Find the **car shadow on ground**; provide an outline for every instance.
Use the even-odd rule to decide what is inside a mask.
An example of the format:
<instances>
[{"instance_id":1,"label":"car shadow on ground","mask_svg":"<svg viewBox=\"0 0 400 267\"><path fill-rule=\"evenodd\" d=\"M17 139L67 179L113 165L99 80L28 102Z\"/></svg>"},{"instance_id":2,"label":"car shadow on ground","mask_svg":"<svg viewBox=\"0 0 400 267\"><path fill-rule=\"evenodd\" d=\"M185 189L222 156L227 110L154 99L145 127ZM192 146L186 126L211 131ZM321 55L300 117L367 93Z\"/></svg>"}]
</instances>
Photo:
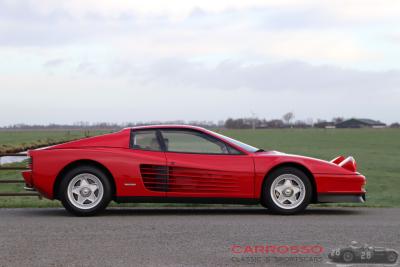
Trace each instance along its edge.
<instances>
[{"instance_id":1,"label":"car shadow on ground","mask_svg":"<svg viewBox=\"0 0 400 267\"><path fill-rule=\"evenodd\" d=\"M186 215L254 215L262 215L281 216L283 215L278 215L264 208L135 208L111 208L103 212L103 215L119 215ZM360 214L361 212L357 210L343 209L336 209L324 208L322 209L309 209L302 213L295 216L320 215L349 215Z\"/></svg>"},{"instance_id":2,"label":"car shadow on ground","mask_svg":"<svg viewBox=\"0 0 400 267\"><path fill-rule=\"evenodd\" d=\"M153 207L155 208L147 207L146 208L140 207L112 207L107 209L97 216L177 216L198 216L211 215L215 216L236 215L284 216L286 215L278 215L264 208L244 207ZM330 216L335 216L339 215L344 216L368 214L368 209L348 208L310 208L299 214L293 216L297 217L302 216L313 216L317 215ZM60 208L58 209L30 209L28 212L33 216L71 216L68 212Z\"/></svg>"}]
</instances>

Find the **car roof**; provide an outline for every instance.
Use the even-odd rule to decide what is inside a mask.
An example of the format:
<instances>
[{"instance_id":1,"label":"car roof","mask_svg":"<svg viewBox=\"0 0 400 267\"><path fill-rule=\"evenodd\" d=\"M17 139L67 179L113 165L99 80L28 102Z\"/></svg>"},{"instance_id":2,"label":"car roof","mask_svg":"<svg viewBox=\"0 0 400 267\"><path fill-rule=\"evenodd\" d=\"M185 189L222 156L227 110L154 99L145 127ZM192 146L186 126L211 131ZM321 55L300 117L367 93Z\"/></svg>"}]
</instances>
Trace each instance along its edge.
<instances>
[{"instance_id":1,"label":"car roof","mask_svg":"<svg viewBox=\"0 0 400 267\"><path fill-rule=\"evenodd\" d=\"M196 130L205 133L214 137L224 142L224 143L228 143L229 145L242 152L247 155L249 152L244 150L244 149L237 145L227 140L223 140L215 135L217 134L213 132L201 127L190 125L169 124L163 124L161 125L149 125L130 127L123 129L126 130L134 130L155 129L181 129Z\"/></svg>"},{"instance_id":2,"label":"car roof","mask_svg":"<svg viewBox=\"0 0 400 267\"><path fill-rule=\"evenodd\" d=\"M205 129L201 127L191 125L167 124L163 124L161 125L148 125L138 126L126 128L127 129L139 130L142 129L188 129L204 131Z\"/></svg>"}]
</instances>

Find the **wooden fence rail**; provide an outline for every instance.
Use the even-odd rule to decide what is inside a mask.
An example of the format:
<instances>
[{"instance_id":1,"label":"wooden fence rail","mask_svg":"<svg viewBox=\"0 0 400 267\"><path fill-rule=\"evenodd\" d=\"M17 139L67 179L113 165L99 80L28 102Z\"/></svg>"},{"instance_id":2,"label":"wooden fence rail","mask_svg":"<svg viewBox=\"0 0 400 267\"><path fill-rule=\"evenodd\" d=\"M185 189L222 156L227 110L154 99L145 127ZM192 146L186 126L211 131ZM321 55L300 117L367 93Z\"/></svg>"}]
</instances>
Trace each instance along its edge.
<instances>
[{"instance_id":1,"label":"wooden fence rail","mask_svg":"<svg viewBox=\"0 0 400 267\"><path fill-rule=\"evenodd\" d=\"M0 197L3 196L9 197L10 196L39 196L39 194L35 192L1 192L0 190ZM18 183L24 184L25 182L24 180L20 179L0 179L0 185L3 184L20 184ZM29 168L25 167L15 166L16 167L8 166L2 167L0 164L0 171L7 170L26 170ZM28 155L21 153L17 154L13 153L8 153L10 154L0 154L0 159L3 157L11 156L16 157L25 157Z\"/></svg>"}]
</instances>

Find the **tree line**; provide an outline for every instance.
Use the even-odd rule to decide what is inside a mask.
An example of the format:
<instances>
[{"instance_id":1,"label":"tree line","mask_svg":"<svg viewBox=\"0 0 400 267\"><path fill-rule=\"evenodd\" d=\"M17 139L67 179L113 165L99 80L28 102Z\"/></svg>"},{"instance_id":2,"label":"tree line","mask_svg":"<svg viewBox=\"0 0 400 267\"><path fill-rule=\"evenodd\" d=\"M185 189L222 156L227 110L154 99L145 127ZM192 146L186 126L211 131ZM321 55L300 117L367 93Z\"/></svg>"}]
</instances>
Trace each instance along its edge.
<instances>
[{"instance_id":1,"label":"tree line","mask_svg":"<svg viewBox=\"0 0 400 267\"><path fill-rule=\"evenodd\" d=\"M84 129L91 130L93 129L116 130L127 127L161 124L177 124L175 125L185 124L208 128L247 129L283 128L326 128L335 125L345 120L343 117L335 117L330 121L318 119L314 121L313 119L301 120L295 120L295 116L293 112L289 112L284 114L281 118L268 120L264 118L251 117L237 118L230 118L216 122L212 121L186 121L182 120L166 121L130 122L118 124L105 122L91 123L83 121L76 122L72 124L57 124L53 123L45 125L35 124L16 124L0 127L0 129L7 130L16 130L20 129L27 130L53 129L66 130L73 130ZM388 126L392 128L400 128L400 123L396 122Z\"/></svg>"}]
</instances>

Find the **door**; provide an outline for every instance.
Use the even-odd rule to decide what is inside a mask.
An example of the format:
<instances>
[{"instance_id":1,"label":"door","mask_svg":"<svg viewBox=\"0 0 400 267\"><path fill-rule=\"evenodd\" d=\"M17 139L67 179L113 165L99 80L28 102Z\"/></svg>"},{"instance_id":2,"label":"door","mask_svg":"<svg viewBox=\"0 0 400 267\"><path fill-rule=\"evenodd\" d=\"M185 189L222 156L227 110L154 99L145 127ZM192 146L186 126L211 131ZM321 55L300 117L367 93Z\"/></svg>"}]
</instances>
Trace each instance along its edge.
<instances>
[{"instance_id":1,"label":"door","mask_svg":"<svg viewBox=\"0 0 400 267\"><path fill-rule=\"evenodd\" d=\"M135 177L137 177L137 182L130 192L131 195L136 196L144 196L165 197L166 195L168 173L165 154L161 147L159 140L159 134L157 130L149 130L133 130L131 136L131 163L135 172Z\"/></svg>"},{"instance_id":2,"label":"door","mask_svg":"<svg viewBox=\"0 0 400 267\"><path fill-rule=\"evenodd\" d=\"M216 138L199 131L183 129L177 129L175 130L160 130L161 133L167 160L168 172L168 184L167 197L193 197L216 198L254 198L254 165L252 157L231 147L227 144Z\"/></svg>"}]
</instances>

